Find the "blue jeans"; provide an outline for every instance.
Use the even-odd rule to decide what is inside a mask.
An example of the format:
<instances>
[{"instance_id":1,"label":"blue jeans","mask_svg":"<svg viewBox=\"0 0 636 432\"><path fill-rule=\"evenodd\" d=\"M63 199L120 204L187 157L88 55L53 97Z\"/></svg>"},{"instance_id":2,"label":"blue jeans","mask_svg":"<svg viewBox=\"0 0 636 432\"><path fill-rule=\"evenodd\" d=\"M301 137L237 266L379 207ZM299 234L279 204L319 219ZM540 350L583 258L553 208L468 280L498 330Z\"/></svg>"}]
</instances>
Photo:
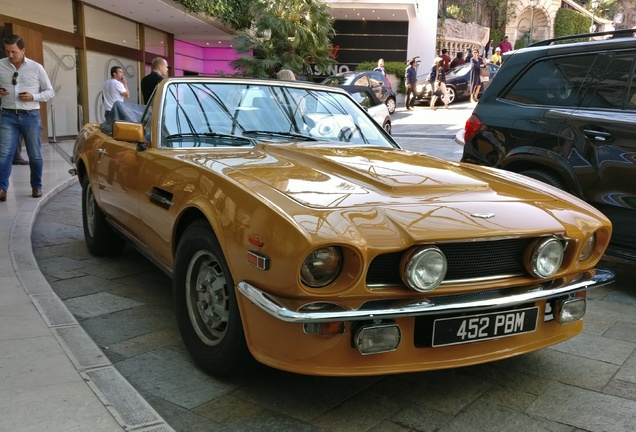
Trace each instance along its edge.
<instances>
[{"instance_id":1,"label":"blue jeans","mask_svg":"<svg viewBox=\"0 0 636 432\"><path fill-rule=\"evenodd\" d=\"M42 182L43 162L41 152L41 141L42 125L39 110L29 112L21 114L5 110L0 110L0 189L4 190L8 190L10 176L12 168L12 163L16 148L19 143L20 133L24 137L25 145L28 155L31 174L30 179L31 188L42 189Z\"/></svg>"}]
</instances>

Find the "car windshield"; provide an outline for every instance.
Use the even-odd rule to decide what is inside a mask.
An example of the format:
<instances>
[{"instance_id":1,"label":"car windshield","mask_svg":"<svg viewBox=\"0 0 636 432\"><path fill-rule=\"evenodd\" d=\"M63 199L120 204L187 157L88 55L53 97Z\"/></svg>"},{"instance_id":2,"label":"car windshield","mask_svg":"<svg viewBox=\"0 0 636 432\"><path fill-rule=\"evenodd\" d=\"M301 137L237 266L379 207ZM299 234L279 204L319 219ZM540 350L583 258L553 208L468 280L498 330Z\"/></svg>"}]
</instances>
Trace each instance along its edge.
<instances>
[{"instance_id":1,"label":"car windshield","mask_svg":"<svg viewBox=\"0 0 636 432\"><path fill-rule=\"evenodd\" d=\"M346 94L303 84L296 86L272 80L271 84L263 83L207 81L175 82L167 86L162 106L160 147L194 147L249 146L259 142L302 142L306 145L319 145L325 141L345 146L366 145L392 147L398 146L367 114L359 105Z\"/></svg>"}]
</instances>

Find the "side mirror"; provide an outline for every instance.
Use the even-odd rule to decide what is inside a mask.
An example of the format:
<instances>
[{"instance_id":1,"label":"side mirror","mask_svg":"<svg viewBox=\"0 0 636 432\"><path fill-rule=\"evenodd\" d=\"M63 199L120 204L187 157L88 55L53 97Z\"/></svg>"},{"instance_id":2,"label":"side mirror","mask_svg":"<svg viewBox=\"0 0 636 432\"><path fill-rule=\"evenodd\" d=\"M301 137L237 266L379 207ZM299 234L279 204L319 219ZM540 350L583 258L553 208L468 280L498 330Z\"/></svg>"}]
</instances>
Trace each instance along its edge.
<instances>
[{"instance_id":1,"label":"side mirror","mask_svg":"<svg viewBox=\"0 0 636 432\"><path fill-rule=\"evenodd\" d=\"M143 125L136 123L117 121L113 122L113 131L112 135L115 140L130 142L135 143L144 143L144 132Z\"/></svg>"}]
</instances>

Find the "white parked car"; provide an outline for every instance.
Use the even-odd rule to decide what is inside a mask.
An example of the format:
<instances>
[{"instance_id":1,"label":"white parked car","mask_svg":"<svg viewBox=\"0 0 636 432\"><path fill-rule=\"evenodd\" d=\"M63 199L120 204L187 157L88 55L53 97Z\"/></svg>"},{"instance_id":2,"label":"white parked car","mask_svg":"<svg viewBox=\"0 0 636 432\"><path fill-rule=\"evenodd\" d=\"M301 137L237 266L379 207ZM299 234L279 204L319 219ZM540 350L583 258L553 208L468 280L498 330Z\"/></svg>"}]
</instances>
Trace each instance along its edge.
<instances>
[{"instance_id":1,"label":"white parked car","mask_svg":"<svg viewBox=\"0 0 636 432\"><path fill-rule=\"evenodd\" d=\"M375 94L366 87L356 86L340 86L352 95L355 100L373 117L376 122L380 125L390 134L391 132L391 120L389 111L385 103L379 100Z\"/></svg>"}]
</instances>

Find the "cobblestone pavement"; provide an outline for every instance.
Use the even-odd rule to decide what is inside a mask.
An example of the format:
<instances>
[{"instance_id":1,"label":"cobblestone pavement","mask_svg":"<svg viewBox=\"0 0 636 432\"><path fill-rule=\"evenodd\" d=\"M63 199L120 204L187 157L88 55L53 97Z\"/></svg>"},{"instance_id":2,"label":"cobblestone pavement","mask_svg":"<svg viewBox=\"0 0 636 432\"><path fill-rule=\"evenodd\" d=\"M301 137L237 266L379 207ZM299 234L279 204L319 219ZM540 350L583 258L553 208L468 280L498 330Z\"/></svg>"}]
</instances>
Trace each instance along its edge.
<instances>
[{"instance_id":1,"label":"cobblestone pavement","mask_svg":"<svg viewBox=\"0 0 636 432\"><path fill-rule=\"evenodd\" d=\"M119 371L176 431L388 431L630 431L636 429L636 278L633 263L609 258L603 263L617 271L617 283L591 292L583 333L570 341L533 353L485 365L440 371L375 377L337 378L302 376L263 367L255 373L239 378L221 379L205 374L194 366L180 340L172 310L170 279L130 247L119 257L98 258L89 254L84 243L81 219L81 188L76 183L48 202L37 216L32 235L33 250L41 270L59 297ZM462 125L461 110L470 116L470 107L456 109L452 110L410 114L399 111L393 115L395 136L404 147L458 160L462 149L451 138ZM459 116L457 122L446 131L421 125L435 116L453 115ZM414 116L428 116L416 124Z\"/></svg>"}]
</instances>

